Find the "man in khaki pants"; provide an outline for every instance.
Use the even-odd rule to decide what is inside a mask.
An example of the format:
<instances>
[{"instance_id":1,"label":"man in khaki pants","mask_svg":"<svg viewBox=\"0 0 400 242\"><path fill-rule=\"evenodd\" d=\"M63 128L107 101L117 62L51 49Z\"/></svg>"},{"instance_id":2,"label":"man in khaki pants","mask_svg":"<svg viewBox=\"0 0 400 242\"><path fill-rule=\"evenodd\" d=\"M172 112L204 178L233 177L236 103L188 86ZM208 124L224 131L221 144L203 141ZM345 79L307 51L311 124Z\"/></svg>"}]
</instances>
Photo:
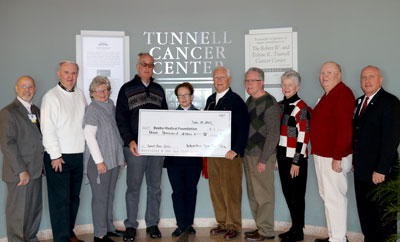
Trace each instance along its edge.
<instances>
[{"instance_id":1,"label":"man in khaki pants","mask_svg":"<svg viewBox=\"0 0 400 242\"><path fill-rule=\"evenodd\" d=\"M260 241L274 238L274 204L275 200L274 191L274 166L276 159L276 147L278 143L280 134L280 111L276 99L263 89L264 83L264 74L263 70L253 67L246 72L245 79L246 92L250 95L246 103L250 117L250 127L247 147L245 151L244 164L249 202L256 225L257 229L249 232L245 232L245 237L247 241Z\"/></svg>"},{"instance_id":2,"label":"man in khaki pants","mask_svg":"<svg viewBox=\"0 0 400 242\"><path fill-rule=\"evenodd\" d=\"M214 85L216 91L207 99L206 110L222 110L231 111L231 149L226 154L224 158L208 158L208 169L210 193L218 226L210 231L211 235L224 235L224 240L233 240L239 237L241 229L241 211L242 189L242 159L247 142L249 122L249 118L246 106L242 98L232 91L230 87L231 75L228 69L220 66L214 69L213 75Z\"/></svg>"}]
</instances>

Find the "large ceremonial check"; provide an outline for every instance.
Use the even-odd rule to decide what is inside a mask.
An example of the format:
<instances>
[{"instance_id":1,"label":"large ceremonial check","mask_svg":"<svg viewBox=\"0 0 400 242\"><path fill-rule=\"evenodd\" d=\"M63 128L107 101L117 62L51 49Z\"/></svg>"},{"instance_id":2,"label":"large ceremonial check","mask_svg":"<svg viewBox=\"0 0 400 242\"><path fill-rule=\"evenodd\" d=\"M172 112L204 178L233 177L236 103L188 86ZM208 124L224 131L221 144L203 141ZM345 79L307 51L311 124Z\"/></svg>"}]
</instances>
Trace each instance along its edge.
<instances>
[{"instance_id":1,"label":"large ceremonial check","mask_svg":"<svg viewBox=\"0 0 400 242\"><path fill-rule=\"evenodd\" d=\"M172 110L160 110L140 109L139 114L138 145L139 153L141 155L170 156L185 156L208 157L225 157L226 152L231 149L231 111L194 111Z\"/></svg>"}]
</instances>

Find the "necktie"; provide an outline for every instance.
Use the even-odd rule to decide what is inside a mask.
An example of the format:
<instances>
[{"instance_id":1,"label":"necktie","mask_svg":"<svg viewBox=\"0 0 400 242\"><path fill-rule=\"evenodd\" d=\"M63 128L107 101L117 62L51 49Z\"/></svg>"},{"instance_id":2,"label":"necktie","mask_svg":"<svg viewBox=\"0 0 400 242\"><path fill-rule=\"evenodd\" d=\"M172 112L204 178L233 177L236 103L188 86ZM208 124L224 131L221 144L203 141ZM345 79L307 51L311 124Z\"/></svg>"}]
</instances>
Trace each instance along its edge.
<instances>
[{"instance_id":1,"label":"necktie","mask_svg":"<svg viewBox=\"0 0 400 242\"><path fill-rule=\"evenodd\" d=\"M360 112L359 115L361 117L363 113L364 113L366 108L367 108L367 105L369 98L370 97L366 97L366 98L363 104Z\"/></svg>"},{"instance_id":2,"label":"necktie","mask_svg":"<svg viewBox=\"0 0 400 242\"><path fill-rule=\"evenodd\" d=\"M34 109L33 105L31 105L31 113L35 115L36 117L36 123L35 123L37 127L39 130L40 132L40 124L39 117L38 112L37 114L35 107Z\"/></svg>"}]
</instances>

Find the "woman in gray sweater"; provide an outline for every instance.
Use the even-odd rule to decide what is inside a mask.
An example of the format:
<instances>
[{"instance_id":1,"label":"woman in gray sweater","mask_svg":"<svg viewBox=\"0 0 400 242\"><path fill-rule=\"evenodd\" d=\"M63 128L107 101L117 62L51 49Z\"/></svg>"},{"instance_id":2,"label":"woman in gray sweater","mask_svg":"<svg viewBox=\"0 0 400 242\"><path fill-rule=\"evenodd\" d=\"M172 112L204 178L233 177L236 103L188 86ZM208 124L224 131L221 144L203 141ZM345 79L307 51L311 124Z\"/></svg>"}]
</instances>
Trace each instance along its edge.
<instances>
[{"instance_id":1,"label":"woman in gray sweater","mask_svg":"<svg viewBox=\"0 0 400 242\"><path fill-rule=\"evenodd\" d=\"M115 188L119 172L124 165L123 143L115 121L115 107L113 101L109 98L111 89L110 82L107 77L97 76L91 82L89 89L92 100L91 104L86 107L83 126L86 142L86 147L84 157L85 170L91 186L92 192L92 212L94 231L94 242L99 241L114 241L107 236L121 236L123 232L117 230L113 224L113 204Z\"/></svg>"}]
</instances>

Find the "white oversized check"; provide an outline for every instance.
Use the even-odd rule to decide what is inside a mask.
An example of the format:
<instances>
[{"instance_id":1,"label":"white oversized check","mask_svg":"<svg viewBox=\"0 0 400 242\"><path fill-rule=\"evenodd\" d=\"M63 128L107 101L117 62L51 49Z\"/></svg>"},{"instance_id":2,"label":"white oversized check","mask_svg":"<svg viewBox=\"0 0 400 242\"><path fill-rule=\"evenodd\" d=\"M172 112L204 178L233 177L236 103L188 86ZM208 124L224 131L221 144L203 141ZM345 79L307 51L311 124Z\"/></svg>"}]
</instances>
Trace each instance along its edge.
<instances>
[{"instance_id":1,"label":"white oversized check","mask_svg":"<svg viewBox=\"0 0 400 242\"><path fill-rule=\"evenodd\" d=\"M172 110L162 110L140 109L139 114L138 145L139 153L141 155L172 156L218 157L225 157L226 152L231 149L231 111L194 111Z\"/></svg>"}]
</instances>

